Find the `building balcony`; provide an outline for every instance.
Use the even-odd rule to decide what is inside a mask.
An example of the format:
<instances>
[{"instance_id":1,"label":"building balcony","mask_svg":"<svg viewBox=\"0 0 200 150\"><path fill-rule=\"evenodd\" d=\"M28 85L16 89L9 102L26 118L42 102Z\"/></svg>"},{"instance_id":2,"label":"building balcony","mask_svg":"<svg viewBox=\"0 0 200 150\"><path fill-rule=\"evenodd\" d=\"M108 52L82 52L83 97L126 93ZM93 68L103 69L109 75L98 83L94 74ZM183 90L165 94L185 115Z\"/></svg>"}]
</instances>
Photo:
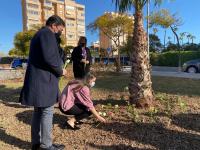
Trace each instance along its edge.
<instances>
[{"instance_id":1,"label":"building balcony","mask_svg":"<svg viewBox=\"0 0 200 150\"><path fill-rule=\"evenodd\" d=\"M65 0L56 0L57 4L58 3L64 4Z\"/></svg>"},{"instance_id":2,"label":"building balcony","mask_svg":"<svg viewBox=\"0 0 200 150\"><path fill-rule=\"evenodd\" d=\"M64 16L66 17L66 21L76 21L76 17L75 16L71 16L70 14L70 16L68 15Z\"/></svg>"},{"instance_id":3,"label":"building balcony","mask_svg":"<svg viewBox=\"0 0 200 150\"><path fill-rule=\"evenodd\" d=\"M29 22L30 21L34 21L35 22L40 21L40 18L37 16L38 17L34 16L27 16L27 21Z\"/></svg>"},{"instance_id":4,"label":"building balcony","mask_svg":"<svg viewBox=\"0 0 200 150\"><path fill-rule=\"evenodd\" d=\"M39 1L40 0L29 0L28 3L35 4L40 4Z\"/></svg>"},{"instance_id":5,"label":"building balcony","mask_svg":"<svg viewBox=\"0 0 200 150\"><path fill-rule=\"evenodd\" d=\"M67 11L66 13L66 17L71 18L76 18L76 16L75 12L73 12Z\"/></svg>"}]
</instances>

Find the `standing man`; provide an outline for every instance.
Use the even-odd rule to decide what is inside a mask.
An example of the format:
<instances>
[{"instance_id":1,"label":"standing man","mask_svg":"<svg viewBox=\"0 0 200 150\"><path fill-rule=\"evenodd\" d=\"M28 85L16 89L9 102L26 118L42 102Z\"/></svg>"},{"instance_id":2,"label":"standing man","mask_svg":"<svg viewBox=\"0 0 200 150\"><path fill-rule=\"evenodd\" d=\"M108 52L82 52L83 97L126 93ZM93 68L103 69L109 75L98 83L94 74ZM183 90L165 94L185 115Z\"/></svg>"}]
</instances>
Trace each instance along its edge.
<instances>
[{"instance_id":1,"label":"standing man","mask_svg":"<svg viewBox=\"0 0 200 150\"><path fill-rule=\"evenodd\" d=\"M31 41L30 47L29 60L24 82L24 85L21 92L20 96L20 100L21 104L35 107L32 116L31 130L31 134L32 150L36 150L40 149L45 150L64 150L64 145L53 144L51 135L52 131L53 117L53 105L57 102L59 94L59 86L58 88L59 77L66 74L66 70L61 67L62 62L61 58L59 54L59 50L55 35L55 33L62 33L65 26L65 23L59 16L53 15L46 21L46 26L40 29L34 36Z\"/></svg>"}]
</instances>

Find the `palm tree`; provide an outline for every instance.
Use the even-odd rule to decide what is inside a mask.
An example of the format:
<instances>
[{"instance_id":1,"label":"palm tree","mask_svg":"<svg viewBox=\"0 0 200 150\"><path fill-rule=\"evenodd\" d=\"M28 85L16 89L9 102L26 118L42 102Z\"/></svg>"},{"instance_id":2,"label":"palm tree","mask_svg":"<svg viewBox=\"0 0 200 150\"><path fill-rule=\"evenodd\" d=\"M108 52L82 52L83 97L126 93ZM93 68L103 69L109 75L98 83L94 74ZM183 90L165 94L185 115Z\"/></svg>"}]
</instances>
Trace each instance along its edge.
<instances>
[{"instance_id":1,"label":"palm tree","mask_svg":"<svg viewBox=\"0 0 200 150\"><path fill-rule=\"evenodd\" d=\"M155 36L158 31L158 29L157 28L153 28L153 32Z\"/></svg>"},{"instance_id":2,"label":"palm tree","mask_svg":"<svg viewBox=\"0 0 200 150\"><path fill-rule=\"evenodd\" d=\"M183 41L186 34L186 32L182 32L181 34L180 32L180 40L182 41L182 45L183 45Z\"/></svg>"},{"instance_id":3,"label":"palm tree","mask_svg":"<svg viewBox=\"0 0 200 150\"><path fill-rule=\"evenodd\" d=\"M131 80L129 85L130 99L130 103L132 104L136 104L137 107L149 107L152 103L154 99L154 97L152 87L151 76L150 71L151 69L149 63L149 59L147 49L147 35L144 29L143 24L143 14L142 10L148 1L149 0L112 0L116 2L115 3L120 12L124 12L128 10L131 10L132 7L135 11L134 16L134 21L133 38L133 42L131 58L132 69L131 74ZM159 4L162 0L155 0L155 4Z\"/></svg>"},{"instance_id":4,"label":"palm tree","mask_svg":"<svg viewBox=\"0 0 200 150\"><path fill-rule=\"evenodd\" d=\"M168 36L168 43L171 43L171 38L172 37Z\"/></svg>"},{"instance_id":5,"label":"palm tree","mask_svg":"<svg viewBox=\"0 0 200 150\"><path fill-rule=\"evenodd\" d=\"M192 40L192 45L195 38L196 40L196 36L192 35L191 35L190 39Z\"/></svg>"},{"instance_id":6,"label":"palm tree","mask_svg":"<svg viewBox=\"0 0 200 150\"><path fill-rule=\"evenodd\" d=\"M176 26L174 29L174 32L177 32L178 28ZM174 34L174 43L176 43L176 36Z\"/></svg>"},{"instance_id":7,"label":"palm tree","mask_svg":"<svg viewBox=\"0 0 200 150\"><path fill-rule=\"evenodd\" d=\"M188 33L186 37L188 38L188 43L189 45L190 41L192 34Z\"/></svg>"}]
</instances>

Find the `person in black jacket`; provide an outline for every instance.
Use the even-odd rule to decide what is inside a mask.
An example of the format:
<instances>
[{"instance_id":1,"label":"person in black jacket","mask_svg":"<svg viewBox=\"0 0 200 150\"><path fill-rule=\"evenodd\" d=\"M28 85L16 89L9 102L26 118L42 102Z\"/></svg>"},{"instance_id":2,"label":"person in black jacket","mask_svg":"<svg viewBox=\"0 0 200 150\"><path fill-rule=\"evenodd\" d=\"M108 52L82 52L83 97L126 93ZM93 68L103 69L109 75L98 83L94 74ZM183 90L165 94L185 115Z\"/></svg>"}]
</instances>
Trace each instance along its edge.
<instances>
[{"instance_id":1,"label":"person in black jacket","mask_svg":"<svg viewBox=\"0 0 200 150\"><path fill-rule=\"evenodd\" d=\"M59 77L66 74L66 70L61 68L62 61L59 53L59 49L56 40L55 33L61 33L65 26L64 22L59 16L53 15L46 21L46 26L40 29L34 36L31 41L30 47L29 60L25 76L24 83L20 96L20 101L22 105L33 106L34 108L32 117L31 130L31 136L32 150L42 149L45 150L60 150L64 149L64 145L52 144L52 139L51 135L52 131L53 109L53 105L58 101L59 91L58 85Z\"/></svg>"},{"instance_id":2,"label":"person in black jacket","mask_svg":"<svg viewBox=\"0 0 200 150\"><path fill-rule=\"evenodd\" d=\"M78 46L73 49L72 56L73 68L74 78L77 79L83 79L86 74L90 71L91 58L91 54L89 48L86 47L87 43L87 41L86 37L82 36L81 36L78 43Z\"/></svg>"}]
</instances>

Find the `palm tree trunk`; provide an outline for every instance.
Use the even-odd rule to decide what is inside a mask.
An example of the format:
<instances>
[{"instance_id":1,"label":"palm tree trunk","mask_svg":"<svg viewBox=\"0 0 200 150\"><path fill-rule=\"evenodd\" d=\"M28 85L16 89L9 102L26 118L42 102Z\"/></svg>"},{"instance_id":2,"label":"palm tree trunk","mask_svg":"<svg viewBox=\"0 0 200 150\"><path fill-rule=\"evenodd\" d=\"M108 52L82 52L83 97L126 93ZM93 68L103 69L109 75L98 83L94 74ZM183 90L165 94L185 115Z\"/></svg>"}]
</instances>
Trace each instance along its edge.
<instances>
[{"instance_id":1,"label":"palm tree trunk","mask_svg":"<svg viewBox=\"0 0 200 150\"><path fill-rule=\"evenodd\" d=\"M132 104L136 104L137 107L149 107L152 103L154 99L154 95L153 94L151 78L149 61L148 57L147 48L147 36L144 30L143 25L143 18L142 11L140 10L136 10L134 26L133 41L133 48L131 60L132 64L131 80L129 85L130 99L130 103Z\"/></svg>"}]
</instances>

